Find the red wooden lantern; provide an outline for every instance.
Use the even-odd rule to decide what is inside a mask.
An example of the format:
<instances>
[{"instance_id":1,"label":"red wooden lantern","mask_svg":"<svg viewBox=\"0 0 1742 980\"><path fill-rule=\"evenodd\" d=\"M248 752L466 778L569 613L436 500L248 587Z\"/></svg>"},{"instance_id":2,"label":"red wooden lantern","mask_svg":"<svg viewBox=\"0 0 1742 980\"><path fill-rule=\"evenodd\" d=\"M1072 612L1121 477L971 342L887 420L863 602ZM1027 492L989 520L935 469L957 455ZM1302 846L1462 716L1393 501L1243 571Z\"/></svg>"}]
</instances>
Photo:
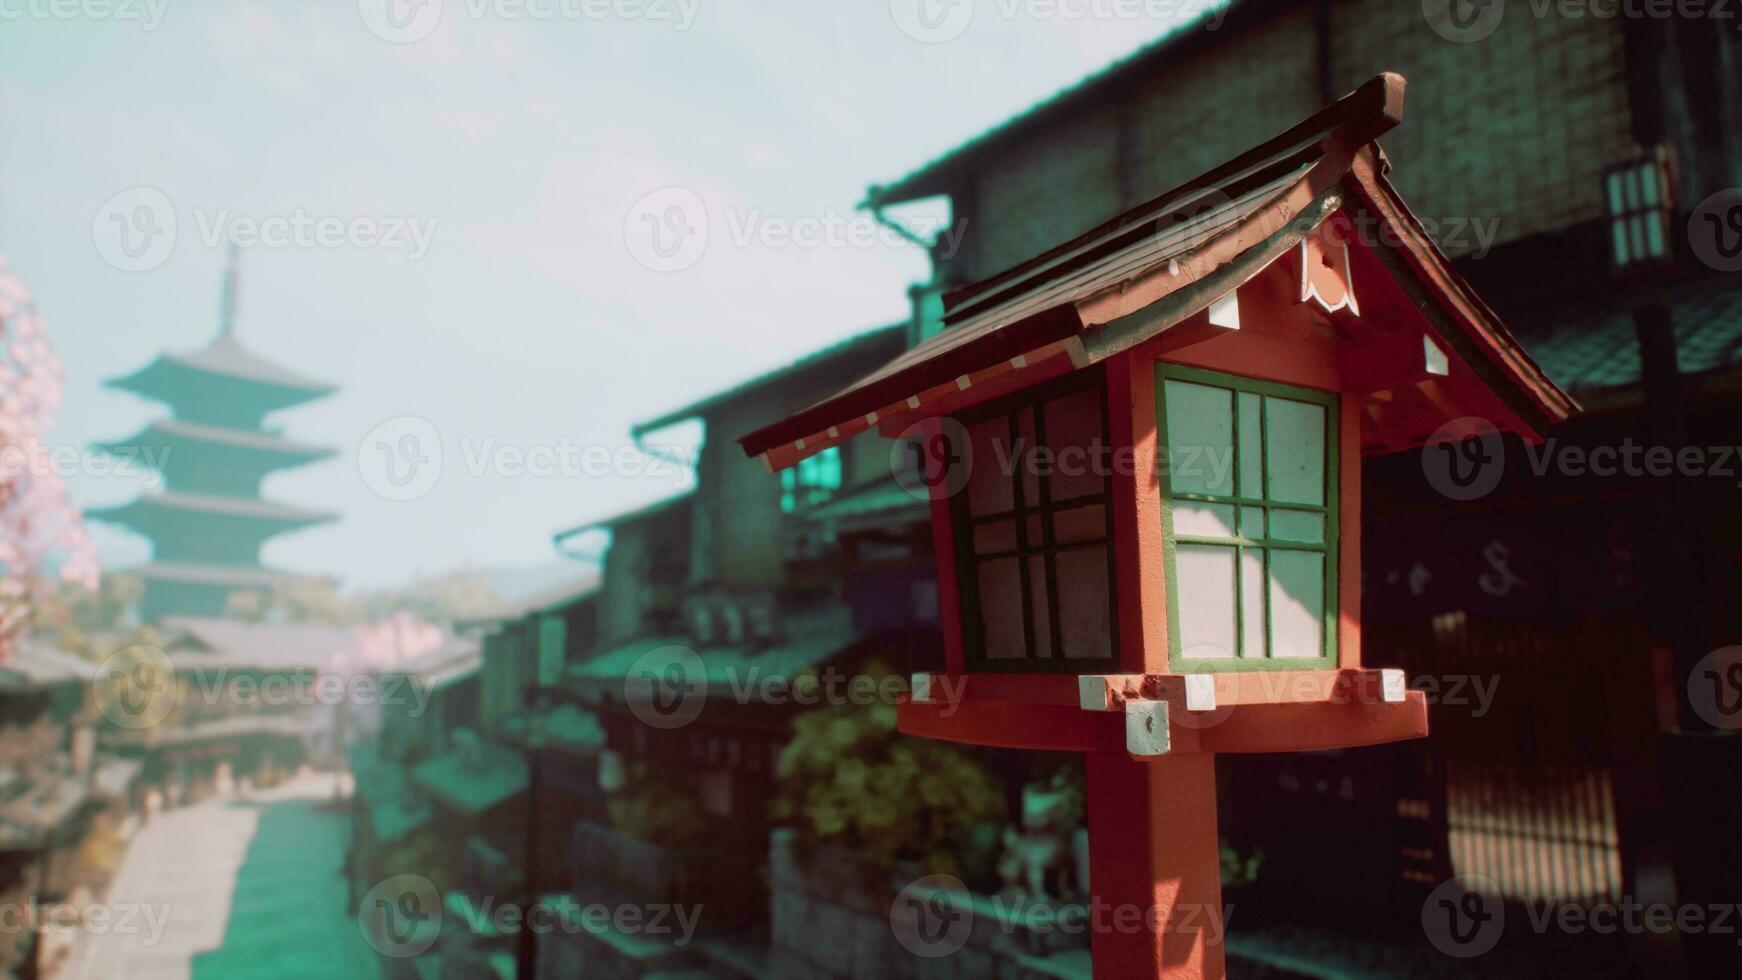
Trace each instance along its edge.
<instances>
[{"instance_id":1,"label":"red wooden lantern","mask_svg":"<svg viewBox=\"0 0 1742 980\"><path fill-rule=\"evenodd\" d=\"M1426 704L1397 671L1363 668L1360 629L1361 457L1502 429L1532 440L1576 408L1537 368L1424 234L1386 177L1388 162L1373 140L1400 121L1405 80L1386 74L1262 146L1031 261L946 296L946 329L834 397L744 438L744 449L777 470L873 427L895 436L920 425L940 577L949 688L921 674L900 714L903 732L971 744L1086 752L1092 891L1100 903L1144 909L1150 928L1094 930L1096 976L1221 977L1219 867L1213 758L1216 753L1302 751L1369 745L1426 735ZM959 691L959 703L936 704L934 690Z\"/></svg>"}]
</instances>

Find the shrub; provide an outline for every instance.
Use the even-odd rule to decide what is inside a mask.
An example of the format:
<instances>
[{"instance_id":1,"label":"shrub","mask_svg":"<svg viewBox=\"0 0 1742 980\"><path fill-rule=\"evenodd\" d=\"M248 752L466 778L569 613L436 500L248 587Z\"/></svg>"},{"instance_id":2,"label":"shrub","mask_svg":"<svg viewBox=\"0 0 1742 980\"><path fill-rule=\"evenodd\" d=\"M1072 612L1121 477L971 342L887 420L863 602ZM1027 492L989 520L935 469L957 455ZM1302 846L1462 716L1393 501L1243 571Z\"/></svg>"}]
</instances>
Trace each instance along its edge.
<instances>
[{"instance_id":1,"label":"shrub","mask_svg":"<svg viewBox=\"0 0 1742 980\"><path fill-rule=\"evenodd\" d=\"M1005 820L1005 799L1002 785L971 754L949 744L899 734L893 705L879 704L868 707L841 706L816 709L793 719L794 737L778 760L779 791L774 808L775 818L794 823L809 840L837 845L857 853L875 868L889 870L904 862L915 861L929 873L963 873L958 855L980 825Z\"/></svg>"}]
</instances>

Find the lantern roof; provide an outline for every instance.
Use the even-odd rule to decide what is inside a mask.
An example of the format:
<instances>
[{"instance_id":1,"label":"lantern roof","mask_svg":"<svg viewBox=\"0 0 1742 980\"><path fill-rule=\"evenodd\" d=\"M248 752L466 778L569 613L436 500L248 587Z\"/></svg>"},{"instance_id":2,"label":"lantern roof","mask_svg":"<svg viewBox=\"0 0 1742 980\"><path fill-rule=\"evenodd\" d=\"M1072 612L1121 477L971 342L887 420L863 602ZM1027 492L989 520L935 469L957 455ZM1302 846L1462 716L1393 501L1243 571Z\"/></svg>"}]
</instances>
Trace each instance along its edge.
<instances>
[{"instance_id":1,"label":"lantern roof","mask_svg":"<svg viewBox=\"0 0 1742 980\"><path fill-rule=\"evenodd\" d=\"M952 291L945 296L945 329L813 407L747 435L739 443L775 470L878 425L899 431L900 423L951 410L959 395L976 385L988 389L1022 387L1020 372L1047 359L1067 358L1071 368L1085 368L1184 324L1322 233L1338 215L1359 214L1360 240L1348 242L1350 269L1392 280L1383 296L1396 316L1417 319L1423 334L1461 368L1442 380L1462 398L1445 401L1442 422L1454 417L1451 408L1479 404L1483 414L1500 427L1532 440L1577 409L1516 342L1424 232L1388 179L1389 164L1374 140L1402 121L1405 79L1383 74L1287 131L1194 179L1004 273ZM1436 427L1416 419L1373 443L1389 452L1421 444ZM1341 237L1349 239L1347 218L1337 218Z\"/></svg>"}]
</instances>

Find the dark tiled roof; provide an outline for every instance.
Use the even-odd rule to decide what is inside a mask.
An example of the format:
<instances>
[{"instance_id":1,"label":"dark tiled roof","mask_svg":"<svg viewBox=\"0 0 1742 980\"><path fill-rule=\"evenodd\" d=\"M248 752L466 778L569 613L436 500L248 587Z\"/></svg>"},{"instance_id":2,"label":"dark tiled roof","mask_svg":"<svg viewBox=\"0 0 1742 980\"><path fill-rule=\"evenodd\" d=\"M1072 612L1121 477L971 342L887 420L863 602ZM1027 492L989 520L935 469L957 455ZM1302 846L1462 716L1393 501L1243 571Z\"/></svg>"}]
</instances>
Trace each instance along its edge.
<instances>
[{"instance_id":1,"label":"dark tiled roof","mask_svg":"<svg viewBox=\"0 0 1742 980\"><path fill-rule=\"evenodd\" d=\"M1628 308L1612 305L1605 309L1581 311L1565 316L1550 311L1522 319L1524 344L1549 376L1564 389L1576 393L1629 387L1640 383L1641 368L1632 315ZM1699 375L1726 369L1742 361L1742 288L1733 285L1729 288L1697 287L1675 296L1672 314L1679 350L1679 367L1685 375Z\"/></svg>"},{"instance_id":2,"label":"dark tiled roof","mask_svg":"<svg viewBox=\"0 0 1742 980\"><path fill-rule=\"evenodd\" d=\"M805 520L848 528L867 526L887 527L907 523L926 523L929 519L930 509L928 500L916 496L897 480L892 478L855 488L844 495L804 511Z\"/></svg>"}]
</instances>

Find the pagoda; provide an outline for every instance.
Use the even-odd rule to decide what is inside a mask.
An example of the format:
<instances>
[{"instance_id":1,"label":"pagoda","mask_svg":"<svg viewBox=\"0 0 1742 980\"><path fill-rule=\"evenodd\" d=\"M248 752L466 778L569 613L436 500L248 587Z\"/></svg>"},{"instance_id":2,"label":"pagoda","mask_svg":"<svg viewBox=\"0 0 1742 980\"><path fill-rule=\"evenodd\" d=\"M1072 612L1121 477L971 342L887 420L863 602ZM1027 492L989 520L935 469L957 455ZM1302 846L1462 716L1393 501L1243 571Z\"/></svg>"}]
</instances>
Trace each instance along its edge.
<instances>
[{"instance_id":1,"label":"pagoda","mask_svg":"<svg viewBox=\"0 0 1742 980\"><path fill-rule=\"evenodd\" d=\"M211 345L194 352L164 354L132 374L107 382L111 386L169 405L172 417L152 421L134 435L98 447L153 462L163 477L163 491L146 494L125 505L88 512L91 517L128 527L152 540L153 560L134 571L146 581L140 614L147 620L173 615L222 616L234 592L265 592L298 576L263 566L258 554L267 538L333 520L338 515L261 499L260 482L270 473L327 458L333 450L288 439L263 422L268 414L332 394L336 387L301 376L247 351L235 338L236 260L233 249L225 275L220 332Z\"/></svg>"}]
</instances>

